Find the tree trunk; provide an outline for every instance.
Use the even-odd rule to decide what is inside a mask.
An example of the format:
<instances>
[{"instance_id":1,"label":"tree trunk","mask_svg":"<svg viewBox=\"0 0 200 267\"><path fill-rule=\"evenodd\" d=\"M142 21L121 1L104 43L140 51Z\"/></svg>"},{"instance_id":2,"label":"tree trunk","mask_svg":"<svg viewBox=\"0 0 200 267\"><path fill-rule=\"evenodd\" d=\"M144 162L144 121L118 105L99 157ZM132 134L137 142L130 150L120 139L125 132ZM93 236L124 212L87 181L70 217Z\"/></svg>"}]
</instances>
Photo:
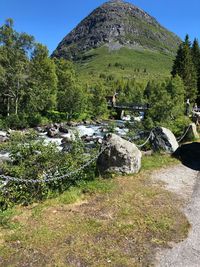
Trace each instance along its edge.
<instances>
[{"instance_id":1,"label":"tree trunk","mask_svg":"<svg viewBox=\"0 0 200 267\"><path fill-rule=\"evenodd\" d=\"M9 118L10 114L10 98L8 96L7 103L7 115Z\"/></svg>"},{"instance_id":2,"label":"tree trunk","mask_svg":"<svg viewBox=\"0 0 200 267\"><path fill-rule=\"evenodd\" d=\"M15 115L19 114L18 113L18 97L16 97L15 102Z\"/></svg>"},{"instance_id":3,"label":"tree trunk","mask_svg":"<svg viewBox=\"0 0 200 267\"><path fill-rule=\"evenodd\" d=\"M15 100L15 115L19 114L18 113L18 104L19 100L18 102L19 98L18 95L19 97L20 83L19 78L18 76L17 85L17 90Z\"/></svg>"}]
</instances>

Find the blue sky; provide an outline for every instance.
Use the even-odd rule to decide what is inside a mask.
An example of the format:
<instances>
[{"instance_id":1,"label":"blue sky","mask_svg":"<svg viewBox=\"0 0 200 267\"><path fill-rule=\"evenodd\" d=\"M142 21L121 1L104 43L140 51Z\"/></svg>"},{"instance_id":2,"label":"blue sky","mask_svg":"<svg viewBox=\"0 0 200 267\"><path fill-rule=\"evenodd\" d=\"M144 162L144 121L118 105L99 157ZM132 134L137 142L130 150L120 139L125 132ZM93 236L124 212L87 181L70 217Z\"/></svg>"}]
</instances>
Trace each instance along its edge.
<instances>
[{"instance_id":1,"label":"blue sky","mask_svg":"<svg viewBox=\"0 0 200 267\"><path fill-rule=\"evenodd\" d=\"M104 0L23 0L0 0L0 24L2 25L7 17L13 18L15 23L15 27L17 31L24 32L34 35L37 41L47 45L51 53L55 49L57 45L67 33L71 30L86 16L94 9L106 1ZM200 0L192 0L190 1L182 0L130 0L128 2L132 3L141 8L157 19L160 23L183 39L186 33L188 33L192 39L196 36L200 41L200 18L199 14L200 10Z\"/></svg>"}]
</instances>

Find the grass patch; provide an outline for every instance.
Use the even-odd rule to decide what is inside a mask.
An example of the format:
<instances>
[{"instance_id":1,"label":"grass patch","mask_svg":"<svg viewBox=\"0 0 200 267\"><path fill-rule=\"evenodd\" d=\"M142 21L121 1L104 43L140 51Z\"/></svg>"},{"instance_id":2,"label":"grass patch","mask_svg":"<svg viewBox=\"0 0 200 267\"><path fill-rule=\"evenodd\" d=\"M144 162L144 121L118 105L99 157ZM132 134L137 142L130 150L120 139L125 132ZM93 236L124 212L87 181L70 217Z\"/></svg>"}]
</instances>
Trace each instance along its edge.
<instances>
[{"instance_id":1,"label":"grass patch","mask_svg":"<svg viewBox=\"0 0 200 267\"><path fill-rule=\"evenodd\" d=\"M138 80L142 80L147 81L151 79L161 79L170 76L170 72L172 67L174 56L160 52L142 49L135 49L122 48L116 51L109 51L107 47L102 47L90 51L86 53L85 58L77 64L77 70L80 75L80 78L84 81L93 83L99 80L100 76L113 77L117 79L124 78L137 78Z\"/></svg>"},{"instance_id":2,"label":"grass patch","mask_svg":"<svg viewBox=\"0 0 200 267\"><path fill-rule=\"evenodd\" d=\"M155 153L151 156L143 157L142 160L142 170L150 170L159 168L163 167L168 166L171 164L177 164L179 162L178 160L174 158L169 155L162 155L158 153Z\"/></svg>"},{"instance_id":3,"label":"grass patch","mask_svg":"<svg viewBox=\"0 0 200 267\"><path fill-rule=\"evenodd\" d=\"M181 203L174 195L149 182L149 170L155 168L176 163L166 155L156 155L144 158L144 168L138 175L117 177L114 179L98 180L80 183L57 198L27 207L18 207L16 211L8 211L2 215L8 222L0 225L1 230L0 243L0 265L5 266L102 266L150 266L154 263L155 247L167 247L170 241L178 242L186 237L189 225L186 218L180 211ZM4 227L14 222L21 226L17 229Z\"/></svg>"},{"instance_id":4,"label":"grass patch","mask_svg":"<svg viewBox=\"0 0 200 267\"><path fill-rule=\"evenodd\" d=\"M0 213L0 227L6 229L13 230L18 228L19 226L19 224L11 221L11 219L13 216L18 214L18 212L17 211L12 209L8 209L8 210L1 212Z\"/></svg>"}]
</instances>

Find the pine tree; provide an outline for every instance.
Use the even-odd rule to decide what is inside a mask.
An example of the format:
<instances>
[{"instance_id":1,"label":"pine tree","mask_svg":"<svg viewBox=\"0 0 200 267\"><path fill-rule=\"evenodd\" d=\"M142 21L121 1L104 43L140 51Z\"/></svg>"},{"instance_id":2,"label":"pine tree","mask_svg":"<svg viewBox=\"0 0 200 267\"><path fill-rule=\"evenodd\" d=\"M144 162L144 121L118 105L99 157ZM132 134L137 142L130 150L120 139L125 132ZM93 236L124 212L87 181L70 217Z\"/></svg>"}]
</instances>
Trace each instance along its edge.
<instances>
[{"instance_id":1,"label":"pine tree","mask_svg":"<svg viewBox=\"0 0 200 267\"><path fill-rule=\"evenodd\" d=\"M184 83L186 94L185 93L186 98L189 98L191 102L195 102L197 95L197 75L195 66L193 62L191 50L191 44L189 40L189 36L187 35L186 34L185 41L181 43L178 49L176 58L174 62L173 68L171 73L174 78L178 74L182 79Z\"/></svg>"},{"instance_id":2,"label":"pine tree","mask_svg":"<svg viewBox=\"0 0 200 267\"><path fill-rule=\"evenodd\" d=\"M193 62L195 66L197 74L197 80L198 96L198 101L200 105L200 49L198 40L195 37L191 50L192 54Z\"/></svg>"}]
</instances>

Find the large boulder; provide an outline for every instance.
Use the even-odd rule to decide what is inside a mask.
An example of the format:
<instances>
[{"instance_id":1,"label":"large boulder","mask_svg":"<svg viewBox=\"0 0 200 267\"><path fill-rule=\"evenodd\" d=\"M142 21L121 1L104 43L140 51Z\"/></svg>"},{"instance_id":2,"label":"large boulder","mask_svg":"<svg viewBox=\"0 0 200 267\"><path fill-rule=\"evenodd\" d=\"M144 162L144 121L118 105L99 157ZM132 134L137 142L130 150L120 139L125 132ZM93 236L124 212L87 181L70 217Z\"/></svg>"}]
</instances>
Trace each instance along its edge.
<instances>
[{"instance_id":1,"label":"large boulder","mask_svg":"<svg viewBox=\"0 0 200 267\"><path fill-rule=\"evenodd\" d=\"M176 151L176 150L179 146L177 141L174 135L169 129L162 127L157 127L153 129L152 132L150 140L151 143L154 151L158 151L162 150L168 153L172 153Z\"/></svg>"},{"instance_id":2,"label":"large boulder","mask_svg":"<svg viewBox=\"0 0 200 267\"><path fill-rule=\"evenodd\" d=\"M109 145L108 146L98 158L97 161L97 167L100 173L101 174L110 173L114 173L131 174L136 173L140 170L141 166L141 159L142 155L140 151L136 146L136 145L125 140L115 134L111 134L106 138L104 146L105 145Z\"/></svg>"}]
</instances>

